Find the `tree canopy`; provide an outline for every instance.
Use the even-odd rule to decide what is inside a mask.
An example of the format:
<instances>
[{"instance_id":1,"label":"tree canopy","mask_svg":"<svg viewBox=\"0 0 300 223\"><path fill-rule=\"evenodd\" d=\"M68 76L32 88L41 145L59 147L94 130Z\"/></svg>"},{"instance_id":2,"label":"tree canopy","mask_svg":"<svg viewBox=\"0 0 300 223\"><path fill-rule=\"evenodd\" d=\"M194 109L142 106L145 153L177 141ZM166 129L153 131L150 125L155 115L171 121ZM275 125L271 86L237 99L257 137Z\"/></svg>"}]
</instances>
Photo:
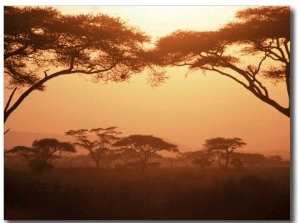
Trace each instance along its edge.
<instances>
[{"instance_id":1,"label":"tree canopy","mask_svg":"<svg viewBox=\"0 0 300 223\"><path fill-rule=\"evenodd\" d=\"M61 142L55 139L49 138L44 138L46 139L36 140L34 141L32 145L33 149L35 149L37 154L39 154L39 158L44 162L47 162L54 154L55 153L59 152L60 155L63 152L69 152L76 153L76 150L71 143L65 142Z\"/></svg>"},{"instance_id":2,"label":"tree canopy","mask_svg":"<svg viewBox=\"0 0 300 223\"><path fill-rule=\"evenodd\" d=\"M245 88L262 101L273 107L286 116L290 117L290 104L288 101L288 106L283 105L273 99L269 92L266 81L276 84L278 82L285 82L287 93L287 98L290 99L290 7L268 6L261 6L263 7L248 8L237 13L236 16L237 21L228 24L216 31L185 31L179 30L159 39L156 44L156 49L152 52L156 57L153 56L153 61L163 66L186 66L193 71L199 70L203 72L210 71L215 72L234 81L241 86Z\"/></svg>"},{"instance_id":3,"label":"tree canopy","mask_svg":"<svg viewBox=\"0 0 300 223\"><path fill-rule=\"evenodd\" d=\"M33 147L21 146L16 146L11 149L5 151L5 153L9 154L10 153L17 154L19 155L28 162L30 162L30 158L36 154L36 149L32 148Z\"/></svg>"},{"instance_id":4,"label":"tree canopy","mask_svg":"<svg viewBox=\"0 0 300 223\"><path fill-rule=\"evenodd\" d=\"M16 146L11 149L6 151L6 153L15 153L19 155L27 161L30 169L37 173L41 173L49 170L53 168L51 161L52 159L57 158L61 156L62 152L67 152L76 153L76 150L71 143L65 142L61 142L56 139L50 138L43 138L45 139L36 140L32 142L32 147L22 146Z\"/></svg>"},{"instance_id":5,"label":"tree canopy","mask_svg":"<svg viewBox=\"0 0 300 223\"><path fill-rule=\"evenodd\" d=\"M206 151L210 153L216 154L218 158L218 161L220 169L224 168L227 169L229 162L231 152L232 153L238 148L245 146L247 144L240 138L236 138L238 137L232 138L227 138L217 137L215 138L207 139L203 145L203 149ZM225 165L221 165L221 159L224 158L225 160Z\"/></svg>"},{"instance_id":6,"label":"tree canopy","mask_svg":"<svg viewBox=\"0 0 300 223\"><path fill-rule=\"evenodd\" d=\"M144 45L150 41L150 37L146 35L135 27L131 27L119 18L115 18L102 14L93 15L89 14L73 15L64 15L53 8L49 7L22 7L4 6L4 61L5 87L12 90L11 94L6 104L4 111L4 122L9 116L23 101L32 91L36 90L45 91L45 83L53 78L63 75L72 74L81 74L88 75L92 81L117 82L127 81L134 74L141 73L145 68L149 68L151 74L149 80L154 85L155 79L159 76L161 81L164 79L163 74L156 70L154 65L149 62ZM23 91L20 96L14 99L16 90Z\"/></svg>"},{"instance_id":7,"label":"tree canopy","mask_svg":"<svg viewBox=\"0 0 300 223\"><path fill-rule=\"evenodd\" d=\"M109 127L107 128L97 128L89 130L88 129L70 130L65 133L65 134L73 137L77 140L74 144L89 151L89 155L96 164L96 167L99 168L99 165L102 158L112 156L112 152L111 148L114 142L115 142L121 138L117 137L122 133L117 131L117 127ZM95 135L95 140L92 139L91 134L91 133Z\"/></svg>"},{"instance_id":8,"label":"tree canopy","mask_svg":"<svg viewBox=\"0 0 300 223\"><path fill-rule=\"evenodd\" d=\"M139 158L141 162L141 166L142 174L143 172L144 174L147 163L152 155L154 155L156 152L163 151L178 152L178 149L176 145L166 142L162 139L151 135L131 135L129 136L121 139L113 144L116 147L120 147L124 149L129 150L135 153Z\"/></svg>"}]
</instances>

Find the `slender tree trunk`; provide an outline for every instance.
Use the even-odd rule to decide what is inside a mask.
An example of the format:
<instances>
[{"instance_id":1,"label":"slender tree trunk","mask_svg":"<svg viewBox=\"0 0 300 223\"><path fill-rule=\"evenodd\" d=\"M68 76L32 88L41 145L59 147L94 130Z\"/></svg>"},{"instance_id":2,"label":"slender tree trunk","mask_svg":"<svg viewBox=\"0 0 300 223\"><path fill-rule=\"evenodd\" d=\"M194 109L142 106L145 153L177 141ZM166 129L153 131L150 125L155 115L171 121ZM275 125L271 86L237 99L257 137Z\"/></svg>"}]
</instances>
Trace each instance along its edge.
<instances>
[{"instance_id":1,"label":"slender tree trunk","mask_svg":"<svg viewBox=\"0 0 300 223\"><path fill-rule=\"evenodd\" d=\"M146 162L142 162L141 168L141 172L143 176L145 173L146 166Z\"/></svg>"},{"instance_id":2,"label":"slender tree trunk","mask_svg":"<svg viewBox=\"0 0 300 223\"><path fill-rule=\"evenodd\" d=\"M222 166L220 160L220 152L218 152L218 162L220 170L222 170Z\"/></svg>"},{"instance_id":3,"label":"slender tree trunk","mask_svg":"<svg viewBox=\"0 0 300 223\"><path fill-rule=\"evenodd\" d=\"M225 170L227 170L229 162L229 152L227 148L226 153L226 159Z\"/></svg>"}]
</instances>

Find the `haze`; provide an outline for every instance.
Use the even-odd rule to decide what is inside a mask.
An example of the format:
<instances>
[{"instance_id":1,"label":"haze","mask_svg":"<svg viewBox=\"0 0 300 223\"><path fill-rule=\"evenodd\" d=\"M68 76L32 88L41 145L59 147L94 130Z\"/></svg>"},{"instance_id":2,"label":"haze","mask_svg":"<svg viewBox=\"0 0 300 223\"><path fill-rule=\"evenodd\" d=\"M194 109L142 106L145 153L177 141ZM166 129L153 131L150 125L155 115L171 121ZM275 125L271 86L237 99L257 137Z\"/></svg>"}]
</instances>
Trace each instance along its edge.
<instances>
[{"instance_id":1,"label":"haze","mask_svg":"<svg viewBox=\"0 0 300 223\"><path fill-rule=\"evenodd\" d=\"M81 77L68 75L53 79L46 84L47 90L43 92L33 92L10 117L5 125L5 129L9 128L13 131L51 133L63 134L70 129L90 128L117 126L124 136L132 134L151 134L192 150L200 149L205 139L215 137L241 137L248 145L239 151L244 152L262 152L270 150L281 150L290 151L290 119L256 98L250 93L232 81L209 72L205 75L199 72L189 74L185 77L187 70L183 68L173 68L168 71L170 78L159 87L153 88L146 83L146 76L142 74L130 79L128 83L114 84L92 83L83 76ZM153 38L153 43L158 37L166 35L178 29L187 30L213 30L218 28L232 20L235 12L246 6L204 6L175 6L171 7L163 6L117 6L67 7L59 6L58 9L65 13L73 14L78 13L102 13L120 17L132 25L138 27ZM273 87L272 95L283 104L287 103L285 88L280 83ZM5 89L4 99L5 103L10 95Z\"/></svg>"}]
</instances>

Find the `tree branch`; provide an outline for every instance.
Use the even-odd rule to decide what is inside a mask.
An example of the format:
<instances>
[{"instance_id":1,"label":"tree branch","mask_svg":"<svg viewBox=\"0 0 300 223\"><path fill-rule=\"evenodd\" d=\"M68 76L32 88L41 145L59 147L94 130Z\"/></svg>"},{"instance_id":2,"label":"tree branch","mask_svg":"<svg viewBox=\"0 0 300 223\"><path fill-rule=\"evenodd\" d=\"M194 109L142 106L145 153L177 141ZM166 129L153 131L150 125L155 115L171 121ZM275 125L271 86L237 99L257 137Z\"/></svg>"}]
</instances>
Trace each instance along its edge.
<instances>
[{"instance_id":1,"label":"tree branch","mask_svg":"<svg viewBox=\"0 0 300 223\"><path fill-rule=\"evenodd\" d=\"M21 54L19 53L23 53L21 52L26 49L29 45L30 44L25 44L25 45L14 51L9 53L4 54L4 60L5 60L10 57L16 55Z\"/></svg>"},{"instance_id":2,"label":"tree branch","mask_svg":"<svg viewBox=\"0 0 300 223\"><path fill-rule=\"evenodd\" d=\"M6 104L4 111L5 114L6 112L9 107L11 101L15 92L16 92L17 88L18 87L16 87L11 94L9 98L7 103Z\"/></svg>"}]
</instances>

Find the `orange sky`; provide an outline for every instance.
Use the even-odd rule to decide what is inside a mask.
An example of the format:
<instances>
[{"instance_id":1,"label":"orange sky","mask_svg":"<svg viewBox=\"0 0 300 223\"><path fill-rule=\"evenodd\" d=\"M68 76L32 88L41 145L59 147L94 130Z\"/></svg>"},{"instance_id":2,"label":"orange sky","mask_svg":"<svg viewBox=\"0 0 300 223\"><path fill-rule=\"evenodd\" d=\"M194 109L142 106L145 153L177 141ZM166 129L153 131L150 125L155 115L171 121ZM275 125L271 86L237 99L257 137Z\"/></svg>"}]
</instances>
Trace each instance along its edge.
<instances>
[{"instance_id":1,"label":"orange sky","mask_svg":"<svg viewBox=\"0 0 300 223\"><path fill-rule=\"evenodd\" d=\"M10 117L4 127L17 131L57 133L63 133L71 129L117 126L125 135L134 134L151 134L169 141L195 149L200 149L205 139L216 137L241 137L248 145L241 151L282 150L290 150L290 119L286 117L270 106L262 102L246 90L230 80L213 73L207 73L206 76L198 72L189 74L185 79L186 70L182 68L173 68L167 72L171 77L166 83L159 87L153 88L146 84L145 76L141 75L133 77L128 83L110 84L92 83L79 76L66 76L53 79L46 84L47 88L45 92L33 92ZM216 29L232 19L235 11L242 8L231 6L192 6L160 7L150 6L94 7L69 7L64 12L72 13L101 12L119 16L130 24L137 26L155 39L178 29L203 30L211 30ZM274 89L274 97L286 104L286 92L284 86L279 84ZM6 101L8 96L6 92L4 96Z\"/></svg>"}]
</instances>

